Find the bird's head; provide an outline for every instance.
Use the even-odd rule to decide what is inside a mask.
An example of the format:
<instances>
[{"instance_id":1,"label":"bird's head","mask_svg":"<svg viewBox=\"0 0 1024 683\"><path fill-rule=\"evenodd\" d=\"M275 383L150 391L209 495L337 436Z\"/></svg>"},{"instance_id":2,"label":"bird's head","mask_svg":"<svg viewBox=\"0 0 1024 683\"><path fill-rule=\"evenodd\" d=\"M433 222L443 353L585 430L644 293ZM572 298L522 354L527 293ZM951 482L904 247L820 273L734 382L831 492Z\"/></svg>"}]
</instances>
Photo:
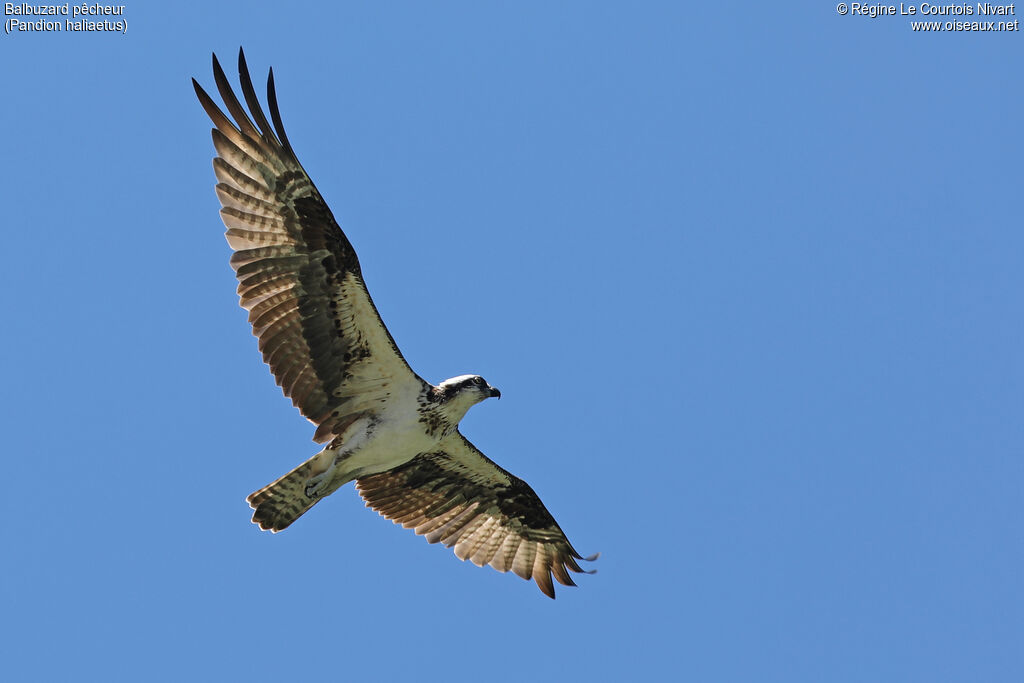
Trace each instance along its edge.
<instances>
[{"instance_id":1,"label":"bird's head","mask_svg":"<svg viewBox=\"0 0 1024 683\"><path fill-rule=\"evenodd\" d=\"M444 402L458 398L472 398L473 405L490 397L500 397L500 391L492 386L482 377L478 375L463 375L443 381L438 387L439 393Z\"/></svg>"},{"instance_id":2,"label":"bird's head","mask_svg":"<svg viewBox=\"0 0 1024 683\"><path fill-rule=\"evenodd\" d=\"M439 403L443 405L453 421L457 423L472 406L491 397L496 397L500 398L501 394L499 390L492 386L482 377L478 375L463 375L446 380L437 386L435 393Z\"/></svg>"}]
</instances>

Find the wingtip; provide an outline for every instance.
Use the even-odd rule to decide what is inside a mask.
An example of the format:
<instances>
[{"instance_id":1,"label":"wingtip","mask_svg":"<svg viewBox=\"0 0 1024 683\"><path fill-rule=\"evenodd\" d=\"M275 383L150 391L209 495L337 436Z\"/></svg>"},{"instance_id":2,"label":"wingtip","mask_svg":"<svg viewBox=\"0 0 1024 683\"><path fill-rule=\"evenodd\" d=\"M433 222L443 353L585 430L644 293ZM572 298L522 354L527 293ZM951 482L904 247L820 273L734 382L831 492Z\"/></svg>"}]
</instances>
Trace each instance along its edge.
<instances>
[{"instance_id":1,"label":"wingtip","mask_svg":"<svg viewBox=\"0 0 1024 683\"><path fill-rule=\"evenodd\" d=\"M579 557L580 560L586 562L594 562L600 557L601 553L600 552L584 557ZM578 572L586 574L591 575L598 573L598 569L586 569L578 568Z\"/></svg>"},{"instance_id":2,"label":"wingtip","mask_svg":"<svg viewBox=\"0 0 1024 683\"><path fill-rule=\"evenodd\" d=\"M276 108L277 103L276 100L276 90L273 67L271 66L268 71L267 87L268 99L268 103L273 103L272 112L273 115L273 108Z\"/></svg>"},{"instance_id":3,"label":"wingtip","mask_svg":"<svg viewBox=\"0 0 1024 683\"><path fill-rule=\"evenodd\" d=\"M244 54L244 50L242 46L240 46L238 56L238 64L239 74L248 73L247 62Z\"/></svg>"},{"instance_id":4,"label":"wingtip","mask_svg":"<svg viewBox=\"0 0 1024 683\"><path fill-rule=\"evenodd\" d=\"M226 74L222 66L217 57L216 53L212 53L212 67L214 74L216 84L223 97L223 91L225 87L230 88Z\"/></svg>"},{"instance_id":5,"label":"wingtip","mask_svg":"<svg viewBox=\"0 0 1024 683\"><path fill-rule=\"evenodd\" d=\"M286 134L280 112L276 94L276 89L273 69L271 66L268 71L267 90L267 96L271 117L277 136L285 149L294 157L294 151Z\"/></svg>"},{"instance_id":6,"label":"wingtip","mask_svg":"<svg viewBox=\"0 0 1024 683\"><path fill-rule=\"evenodd\" d=\"M204 89L194 76L191 80L196 95L199 99L203 107L208 111L210 104L214 106L211 99Z\"/></svg>"}]
</instances>

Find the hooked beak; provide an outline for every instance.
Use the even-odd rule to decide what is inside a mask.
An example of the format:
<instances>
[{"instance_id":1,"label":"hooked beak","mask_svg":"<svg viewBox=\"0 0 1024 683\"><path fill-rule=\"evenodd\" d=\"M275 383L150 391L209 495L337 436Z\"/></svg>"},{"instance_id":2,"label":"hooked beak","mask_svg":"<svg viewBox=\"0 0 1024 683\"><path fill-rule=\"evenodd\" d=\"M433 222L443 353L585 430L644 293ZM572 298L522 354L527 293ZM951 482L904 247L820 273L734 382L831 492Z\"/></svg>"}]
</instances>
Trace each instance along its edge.
<instances>
[{"instance_id":1,"label":"hooked beak","mask_svg":"<svg viewBox=\"0 0 1024 683\"><path fill-rule=\"evenodd\" d=\"M501 393L497 388L491 387L490 386L489 397L496 397L500 399L501 395Z\"/></svg>"}]
</instances>

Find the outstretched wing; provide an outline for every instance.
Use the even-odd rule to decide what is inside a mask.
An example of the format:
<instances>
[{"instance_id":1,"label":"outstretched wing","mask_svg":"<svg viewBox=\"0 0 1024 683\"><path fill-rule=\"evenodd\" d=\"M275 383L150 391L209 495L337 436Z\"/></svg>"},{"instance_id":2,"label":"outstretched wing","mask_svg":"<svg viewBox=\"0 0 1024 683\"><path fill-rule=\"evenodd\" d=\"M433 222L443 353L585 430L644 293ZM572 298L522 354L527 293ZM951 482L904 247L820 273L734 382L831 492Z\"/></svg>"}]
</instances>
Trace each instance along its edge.
<instances>
[{"instance_id":1,"label":"outstretched wing","mask_svg":"<svg viewBox=\"0 0 1024 683\"><path fill-rule=\"evenodd\" d=\"M357 488L368 505L385 517L424 536L429 543L444 542L462 560L470 560L478 566L489 565L502 572L511 570L524 579L533 578L541 590L551 598L555 597L552 575L563 585L575 585L567 570L586 573L575 560L593 561L597 555L586 558L579 555L531 487L492 462L457 431L440 442L438 451L419 455L409 462L389 471L357 479Z\"/></svg>"},{"instance_id":2,"label":"outstretched wing","mask_svg":"<svg viewBox=\"0 0 1024 683\"><path fill-rule=\"evenodd\" d=\"M272 69L267 82L268 101L274 126L269 125L253 87L241 49L238 66L242 90L252 120L238 100L214 54L213 67L218 90L235 122L228 118L193 78L196 94L215 126L211 134L218 156L213 160L227 240L234 251L231 261L239 282L240 303L247 311L265 361L285 393L302 414L318 426L313 440L322 443L341 433L351 422L396 391L418 392L427 385L408 366L379 316L363 282L357 256L317 189L298 161L284 131L277 104Z\"/></svg>"}]
</instances>

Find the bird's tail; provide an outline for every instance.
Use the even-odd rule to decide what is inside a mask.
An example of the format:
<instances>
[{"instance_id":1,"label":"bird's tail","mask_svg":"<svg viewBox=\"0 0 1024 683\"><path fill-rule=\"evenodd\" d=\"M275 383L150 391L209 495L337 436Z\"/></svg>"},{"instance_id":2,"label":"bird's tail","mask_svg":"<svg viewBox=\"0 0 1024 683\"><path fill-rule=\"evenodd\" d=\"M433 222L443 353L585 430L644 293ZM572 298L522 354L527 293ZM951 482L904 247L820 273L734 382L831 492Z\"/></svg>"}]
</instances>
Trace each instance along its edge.
<instances>
[{"instance_id":1,"label":"bird's tail","mask_svg":"<svg viewBox=\"0 0 1024 683\"><path fill-rule=\"evenodd\" d=\"M254 492L247 497L247 501L254 510L252 521L262 529L278 532L286 528L307 511L320 500L320 496L308 497L307 492L311 477L317 474L315 470L318 458L315 456L274 482Z\"/></svg>"}]
</instances>

